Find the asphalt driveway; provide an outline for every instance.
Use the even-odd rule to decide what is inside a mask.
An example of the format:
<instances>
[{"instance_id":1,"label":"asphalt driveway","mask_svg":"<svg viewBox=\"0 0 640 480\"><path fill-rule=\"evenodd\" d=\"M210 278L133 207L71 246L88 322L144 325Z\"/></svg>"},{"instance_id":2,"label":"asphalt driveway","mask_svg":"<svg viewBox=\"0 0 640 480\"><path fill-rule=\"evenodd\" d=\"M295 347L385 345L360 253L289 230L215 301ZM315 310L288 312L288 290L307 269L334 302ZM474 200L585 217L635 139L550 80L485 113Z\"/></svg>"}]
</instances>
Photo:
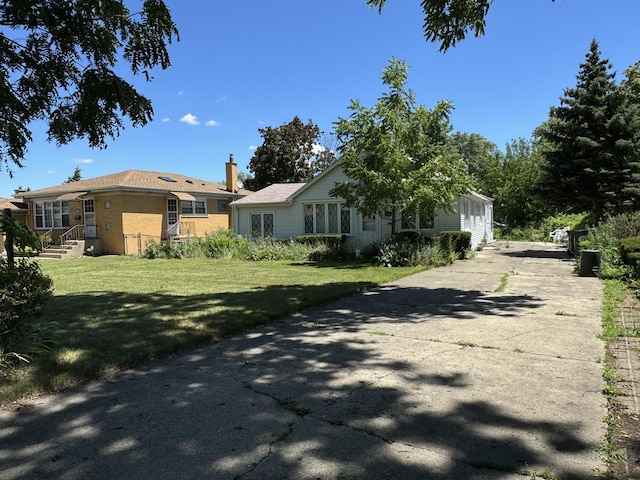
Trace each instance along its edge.
<instances>
[{"instance_id":1,"label":"asphalt driveway","mask_svg":"<svg viewBox=\"0 0 640 480\"><path fill-rule=\"evenodd\" d=\"M603 342L599 341L602 287L600 280L573 275L573 264L560 247L547 243L513 243L483 250L475 258L408 277L378 289L315 309L204 348L118 374L111 382L91 383L64 394L39 399L36 403L0 412L0 479L9 479L410 479L520 479L527 478L586 479L605 469L598 450L604 439L606 406L602 376Z\"/></svg>"}]
</instances>

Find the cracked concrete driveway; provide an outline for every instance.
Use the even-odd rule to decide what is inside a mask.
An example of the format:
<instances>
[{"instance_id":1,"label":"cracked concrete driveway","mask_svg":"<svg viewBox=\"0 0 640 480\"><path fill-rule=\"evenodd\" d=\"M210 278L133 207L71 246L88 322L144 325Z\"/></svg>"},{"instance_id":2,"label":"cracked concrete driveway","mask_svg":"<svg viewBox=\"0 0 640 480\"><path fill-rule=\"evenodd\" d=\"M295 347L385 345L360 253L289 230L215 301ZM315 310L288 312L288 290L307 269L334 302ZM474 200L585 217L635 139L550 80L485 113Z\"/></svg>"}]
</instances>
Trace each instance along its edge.
<instances>
[{"instance_id":1,"label":"cracked concrete driveway","mask_svg":"<svg viewBox=\"0 0 640 480\"><path fill-rule=\"evenodd\" d=\"M414 275L372 291L350 297L197 350L122 373L109 382L87 384L66 393L39 399L35 404L0 412L0 479L202 479L521 479L536 474L559 479L586 479L605 469L598 451L604 437L606 405L603 395L602 364L604 345L599 339L602 285L598 279L572 275L573 264L561 248L549 243L514 243L487 248L471 260Z\"/></svg>"}]
</instances>

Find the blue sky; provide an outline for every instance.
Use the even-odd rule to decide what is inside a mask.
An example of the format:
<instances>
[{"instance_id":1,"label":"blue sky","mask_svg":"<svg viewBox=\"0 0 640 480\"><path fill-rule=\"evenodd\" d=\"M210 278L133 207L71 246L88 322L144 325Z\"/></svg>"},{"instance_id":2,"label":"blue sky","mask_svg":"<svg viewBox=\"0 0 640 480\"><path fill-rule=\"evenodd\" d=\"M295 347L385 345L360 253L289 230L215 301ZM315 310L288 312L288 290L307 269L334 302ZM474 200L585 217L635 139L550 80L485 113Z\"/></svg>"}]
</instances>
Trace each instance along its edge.
<instances>
[{"instance_id":1,"label":"blue sky","mask_svg":"<svg viewBox=\"0 0 640 480\"><path fill-rule=\"evenodd\" d=\"M142 129L129 126L104 150L92 149L80 141L59 148L46 142L45 127L34 125L34 137L22 169L14 169L14 179L0 171L0 197L10 197L18 186L36 189L63 183L78 166L84 179L131 169L178 173L212 181L223 181L226 159L232 152L241 172L246 170L254 149L262 143L258 128L288 124L297 114L305 123L310 119L325 132L332 132L334 120L347 116L350 99L359 99L364 106L372 106L385 90L380 80L381 72L393 56L410 64L408 86L415 92L417 102L431 108L440 100L449 99L455 107L451 120L454 131L480 134L501 147L514 138L529 138L533 129L548 118L549 107L558 104L565 88L576 86L576 75L594 37L598 40L603 57L610 59L619 81L625 69L640 59L640 0L495 0L488 16L485 37L469 37L445 54L423 39L420 0L389 0L381 16L363 0L243 0L223 2L207 0L165 0L180 31L181 41L170 46L172 68L153 72L154 80L147 84L142 76L134 81L139 90L153 101L154 121Z\"/></svg>"}]
</instances>

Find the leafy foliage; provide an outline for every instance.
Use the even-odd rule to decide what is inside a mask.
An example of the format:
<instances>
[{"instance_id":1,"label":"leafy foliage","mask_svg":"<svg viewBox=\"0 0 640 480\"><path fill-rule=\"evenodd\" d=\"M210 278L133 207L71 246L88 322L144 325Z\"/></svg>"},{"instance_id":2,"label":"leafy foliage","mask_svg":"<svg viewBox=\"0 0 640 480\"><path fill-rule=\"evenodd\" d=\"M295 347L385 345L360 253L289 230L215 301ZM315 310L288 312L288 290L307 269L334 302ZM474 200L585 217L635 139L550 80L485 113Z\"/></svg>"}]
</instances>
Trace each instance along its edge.
<instances>
[{"instance_id":1,"label":"leafy foliage","mask_svg":"<svg viewBox=\"0 0 640 480\"><path fill-rule=\"evenodd\" d=\"M577 86L566 90L560 106L551 108L549 120L537 129L537 133L545 142L543 154L545 158L538 193L541 199L559 211L576 213L589 210L596 225L605 213L620 213L627 209L640 207L640 103L631 85L635 85L630 77L626 88L619 87L614 81L615 73L610 73L611 65L606 59L601 59L598 43L594 39L577 76Z\"/></svg>"},{"instance_id":2,"label":"leafy foliage","mask_svg":"<svg viewBox=\"0 0 640 480\"><path fill-rule=\"evenodd\" d=\"M543 160L540 141L521 139L513 140L506 145L504 153L499 150L496 145L477 134L456 132L451 137L451 141L462 157L473 180L473 189L494 199L494 217L512 227L520 227L539 221L543 217L546 210L535 195L534 187L539 179Z\"/></svg>"},{"instance_id":3,"label":"leafy foliage","mask_svg":"<svg viewBox=\"0 0 640 480\"><path fill-rule=\"evenodd\" d=\"M471 232L461 231L446 231L440 233L438 237L440 247L443 251L456 255L458 260L464 258L471 249Z\"/></svg>"},{"instance_id":4,"label":"leafy foliage","mask_svg":"<svg viewBox=\"0 0 640 480\"><path fill-rule=\"evenodd\" d=\"M363 257L382 267L429 266L440 266L448 264L452 261L451 256L448 251L443 250L438 242L433 242L427 238L416 238L412 236L396 235L392 239L367 246L363 251Z\"/></svg>"},{"instance_id":5,"label":"leafy foliage","mask_svg":"<svg viewBox=\"0 0 640 480\"><path fill-rule=\"evenodd\" d=\"M484 35L485 18L493 0L422 0L421 4L425 18L423 26L425 36L427 41L440 42L440 51L445 52L451 47L455 46L457 42L464 39L469 31L473 31L476 37ZM387 0L367 0L367 5L377 7L380 12Z\"/></svg>"},{"instance_id":6,"label":"leafy foliage","mask_svg":"<svg viewBox=\"0 0 640 480\"><path fill-rule=\"evenodd\" d=\"M164 69L171 65L166 45L179 35L163 0L143 0L139 12L131 13L123 0L32 0L1 0L0 6L0 117L3 127L0 131L0 164L12 175L11 165L22 167L28 144L33 138L28 125L33 121L42 120L48 123L48 140L62 146L77 138L86 138L91 147L105 147L107 137L115 138L123 127L122 117L128 117L134 126L142 126L150 121L153 111L150 101L135 90L131 84L116 74L114 69L121 56L129 65L133 75L144 74L147 80L151 79L150 71L158 66Z\"/></svg>"},{"instance_id":7,"label":"leafy foliage","mask_svg":"<svg viewBox=\"0 0 640 480\"><path fill-rule=\"evenodd\" d=\"M24 259L20 259L12 267L5 258L0 258L0 363L10 364L9 358L21 360L26 360L33 351L25 351L19 352L17 349L25 339L27 332L34 334L34 323L41 315L44 307L52 294L52 280L41 272L39 263Z\"/></svg>"},{"instance_id":8,"label":"leafy foliage","mask_svg":"<svg viewBox=\"0 0 640 480\"><path fill-rule=\"evenodd\" d=\"M344 199L348 205L367 215L379 214L386 211L392 211L392 235L396 229L396 212L420 213L428 217L438 208L449 210L458 196L468 191L470 180L463 162L448 138L451 129L449 117L452 106L448 101L441 101L431 111L422 105L416 106L414 93L407 89L408 67L404 61L392 59L382 73L382 81L389 89L372 108L364 107L355 99L348 108L353 112L348 118L340 118L336 123L336 134L341 144L339 148L340 160L345 173L351 180L336 184L329 194Z\"/></svg>"},{"instance_id":9,"label":"leafy foliage","mask_svg":"<svg viewBox=\"0 0 640 480\"><path fill-rule=\"evenodd\" d=\"M23 223L5 215L0 215L0 233L6 234L8 238L13 238L13 246L23 251L30 250L39 250L41 246L39 237ZM6 245L7 249L12 247Z\"/></svg>"},{"instance_id":10,"label":"leafy foliage","mask_svg":"<svg viewBox=\"0 0 640 480\"><path fill-rule=\"evenodd\" d=\"M340 258L341 236L319 236L313 239L304 237L295 240L261 239L252 241L244 237L235 235L231 230L220 229L201 239L194 239L188 242L174 243L168 241L159 243L151 241L147 243L143 256L150 259L219 258L257 261L268 260L313 261Z\"/></svg>"},{"instance_id":11,"label":"leafy foliage","mask_svg":"<svg viewBox=\"0 0 640 480\"><path fill-rule=\"evenodd\" d=\"M296 116L292 121L277 128L269 127L258 129L264 141L256 150L249 164L249 169L253 174L253 178L246 178L244 187L255 191L276 183L288 183L305 182L311 179L317 171L315 165L317 142L321 133L319 129L310 119L306 125ZM320 160L323 165L330 161L325 157L329 153L324 153Z\"/></svg>"}]
</instances>

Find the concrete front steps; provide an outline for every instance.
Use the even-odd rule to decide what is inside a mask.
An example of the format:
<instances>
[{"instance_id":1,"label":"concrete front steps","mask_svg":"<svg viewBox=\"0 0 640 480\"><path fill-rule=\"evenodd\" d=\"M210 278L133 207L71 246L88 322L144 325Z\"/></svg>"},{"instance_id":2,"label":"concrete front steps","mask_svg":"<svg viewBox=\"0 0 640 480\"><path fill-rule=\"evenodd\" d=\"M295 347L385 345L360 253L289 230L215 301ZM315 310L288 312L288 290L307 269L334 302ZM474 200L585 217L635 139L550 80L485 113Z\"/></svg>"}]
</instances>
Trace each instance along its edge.
<instances>
[{"instance_id":1,"label":"concrete front steps","mask_svg":"<svg viewBox=\"0 0 640 480\"><path fill-rule=\"evenodd\" d=\"M63 245L51 245L43 250L40 254L38 258L52 258L56 259L73 258L78 258L83 256L85 248L85 240L69 240Z\"/></svg>"}]
</instances>

